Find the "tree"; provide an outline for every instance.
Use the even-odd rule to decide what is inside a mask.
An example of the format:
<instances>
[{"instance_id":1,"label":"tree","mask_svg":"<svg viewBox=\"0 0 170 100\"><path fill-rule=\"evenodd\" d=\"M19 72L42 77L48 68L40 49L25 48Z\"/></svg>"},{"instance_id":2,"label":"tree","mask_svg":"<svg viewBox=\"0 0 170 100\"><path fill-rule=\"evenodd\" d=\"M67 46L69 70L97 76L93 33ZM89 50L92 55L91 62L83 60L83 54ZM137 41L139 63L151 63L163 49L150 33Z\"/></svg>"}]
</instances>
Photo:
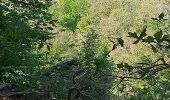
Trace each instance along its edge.
<instances>
[{"instance_id":1,"label":"tree","mask_svg":"<svg viewBox=\"0 0 170 100\"><path fill-rule=\"evenodd\" d=\"M53 6L55 7L52 7L52 11L54 16L53 17L54 19L58 21L58 23L57 23L61 28L65 29L74 33L78 28L78 25L81 20L81 18L87 15L89 10L89 6L90 8L88 1L86 0L60 0L56 2L58 3L57 7Z\"/></svg>"},{"instance_id":2,"label":"tree","mask_svg":"<svg viewBox=\"0 0 170 100\"><path fill-rule=\"evenodd\" d=\"M51 16L48 12L48 9L52 2L51 0L31 0L33 1L27 0L1 0L0 3L0 56L0 81L5 82L14 82L22 84L27 84L28 86L31 76L31 75L35 74L36 69L42 65L44 61L43 60L43 56L40 52L39 49L43 47L43 45L48 45L48 44L47 40L51 39L54 35L49 31L52 30L51 24L54 22L51 20Z\"/></svg>"},{"instance_id":3,"label":"tree","mask_svg":"<svg viewBox=\"0 0 170 100\"><path fill-rule=\"evenodd\" d=\"M145 58L141 60L141 62L135 64L131 64L123 63L117 64L118 72L119 73L114 73L119 80L119 81L117 85L118 90L120 87L122 93L130 92L131 94L130 99L139 99L139 98L144 100L153 99L155 100L164 99L168 98L169 96L167 92L169 89L165 87L169 87L168 83L169 78L167 78L170 66L169 57L170 42L169 33L169 22L167 18L166 20L164 13L161 13L158 18L152 18L151 24L152 23L153 24L155 31L156 32L152 35L148 35L147 32L149 26L148 25L143 28L140 32L141 33L134 32L130 32L128 33L129 37L135 38L134 44L141 42L143 43L153 51L157 58L147 58L145 55ZM137 83L133 83L134 80ZM128 89L130 91L124 91ZM164 93L160 92L164 90ZM127 84L129 84L128 86L127 88ZM134 92L138 92L137 94ZM127 93L126 96L128 95Z\"/></svg>"}]
</instances>

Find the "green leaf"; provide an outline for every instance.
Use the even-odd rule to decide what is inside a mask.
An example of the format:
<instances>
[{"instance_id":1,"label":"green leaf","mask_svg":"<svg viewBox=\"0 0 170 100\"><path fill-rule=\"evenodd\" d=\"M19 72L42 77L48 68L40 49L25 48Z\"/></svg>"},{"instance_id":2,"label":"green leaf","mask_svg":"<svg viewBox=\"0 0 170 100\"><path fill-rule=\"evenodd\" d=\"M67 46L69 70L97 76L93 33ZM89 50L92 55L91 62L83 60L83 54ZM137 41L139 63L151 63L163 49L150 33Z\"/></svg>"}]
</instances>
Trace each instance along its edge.
<instances>
[{"instance_id":1,"label":"green leaf","mask_svg":"<svg viewBox=\"0 0 170 100\"><path fill-rule=\"evenodd\" d=\"M118 69L119 68L123 68L124 67L123 63L119 63L121 64L117 64Z\"/></svg>"},{"instance_id":2,"label":"green leaf","mask_svg":"<svg viewBox=\"0 0 170 100\"><path fill-rule=\"evenodd\" d=\"M152 44L151 46L151 50L152 49L155 54L157 51L156 46L155 48Z\"/></svg>"},{"instance_id":3,"label":"green leaf","mask_svg":"<svg viewBox=\"0 0 170 100\"><path fill-rule=\"evenodd\" d=\"M143 39L143 42L145 42L149 43L154 42L154 38L151 36L146 37L148 38Z\"/></svg>"},{"instance_id":4,"label":"green leaf","mask_svg":"<svg viewBox=\"0 0 170 100\"><path fill-rule=\"evenodd\" d=\"M126 63L125 62L124 66L128 71L132 71L133 68L131 68L133 67L128 64Z\"/></svg>"},{"instance_id":5,"label":"green leaf","mask_svg":"<svg viewBox=\"0 0 170 100\"><path fill-rule=\"evenodd\" d=\"M164 13L161 13L159 16L159 18L160 20L164 18Z\"/></svg>"},{"instance_id":6,"label":"green leaf","mask_svg":"<svg viewBox=\"0 0 170 100\"><path fill-rule=\"evenodd\" d=\"M146 36L147 34L146 35L147 27L145 27L142 31L140 35L140 38L142 38Z\"/></svg>"},{"instance_id":7,"label":"green leaf","mask_svg":"<svg viewBox=\"0 0 170 100\"><path fill-rule=\"evenodd\" d=\"M134 42L132 43L135 44L139 43L140 39L139 39Z\"/></svg>"},{"instance_id":8,"label":"green leaf","mask_svg":"<svg viewBox=\"0 0 170 100\"><path fill-rule=\"evenodd\" d=\"M135 33L129 32L128 31L129 36L128 37L138 38L137 33L133 32Z\"/></svg>"},{"instance_id":9,"label":"green leaf","mask_svg":"<svg viewBox=\"0 0 170 100\"><path fill-rule=\"evenodd\" d=\"M163 33L162 34L162 30L159 31L154 34L154 36L158 43L162 42L160 41L162 37Z\"/></svg>"}]
</instances>

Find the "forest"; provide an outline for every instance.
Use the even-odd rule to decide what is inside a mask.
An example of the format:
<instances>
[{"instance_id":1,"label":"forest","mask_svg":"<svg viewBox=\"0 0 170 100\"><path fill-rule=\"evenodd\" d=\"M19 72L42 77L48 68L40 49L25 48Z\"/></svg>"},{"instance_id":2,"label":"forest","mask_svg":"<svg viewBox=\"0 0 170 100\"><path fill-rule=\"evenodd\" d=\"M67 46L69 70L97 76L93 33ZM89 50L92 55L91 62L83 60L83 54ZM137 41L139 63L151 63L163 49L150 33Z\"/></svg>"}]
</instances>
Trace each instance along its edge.
<instances>
[{"instance_id":1,"label":"forest","mask_svg":"<svg viewBox=\"0 0 170 100\"><path fill-rule=\"evenodd\" d=\"M0 0L0 100L170 100L170 0Z\"/></svg>"}]
</instances>

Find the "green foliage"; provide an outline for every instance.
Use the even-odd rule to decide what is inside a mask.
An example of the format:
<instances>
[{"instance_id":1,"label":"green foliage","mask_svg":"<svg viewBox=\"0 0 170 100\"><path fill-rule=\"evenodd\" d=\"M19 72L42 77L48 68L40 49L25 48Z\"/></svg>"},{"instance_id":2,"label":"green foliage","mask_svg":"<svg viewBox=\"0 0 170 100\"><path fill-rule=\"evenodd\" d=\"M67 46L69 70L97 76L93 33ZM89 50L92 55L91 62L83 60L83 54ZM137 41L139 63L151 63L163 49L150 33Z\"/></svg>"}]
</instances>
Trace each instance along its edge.
<instances>
[{"instance_id":1,"label":"green foliage","mask_svg":"<svg viewBox=\"0 0 170 100\"><path fill-rule=\"evenodd\" d=\"M160 49L164 48L169 49L170 43L169 45L170 39L169 41L169 36L168 32L165 32L165 30L163 34L163 29L158 29L156 33L152 36L147 36L146 32L146 28L143 28L145 29L141 32L140 36L137 36L137 33L133 33L129 32L128 35L129 33L129 37L132 37L136 39L137 40L133 43L136 44L140 41L145 42L149 44L150 44L150 47L151 45L153 51L155 52L159 51L156 49ZM162 12L159 16L159 19L156 20L161 21L164 17ZM170 23L165 20L163 21L167 23ZM155 20L154 18L153 20Z\"/></svg>"},{"instance_id":2,"label":"green foliage","mask_svg":"<svg viewBox=\"0 0 170 100\"><path fill-rule=\"evenodd\" d=\"M89 91L91 97L98 100L106 99L110 98L111 95L109 89L110 89L112 85L111 81L112 83L113 78L112 74L113 66L113 62L109 59L108 54L109 50L108 46L109 46L106 40L103 39L105 38L100 38L100 35L95 30L91 29L87 33L85 42L83 42L82 50L81 53L82 51L81 59L82 57L81 63L82 61L82 67L87 68L87 72L90 72L87 74L88 78L83 81L88 82L86 83L90 84L90 85L92 89L90 90ZM111 78L111 79L108 78L112 77Z\"/></svg>"},{"instance_id":3,"label":"green foliage","mask_svg":"<svg viewBox=\"0 0 170 100\"><path fill-rule=\"evenodd\" d=\"M75 32L77 28L77 26L79 22L83 16L87 15L89 8L89 2L88 4L87 0L61 0L57 1L58 3L57 7L51 8L55 10L53 11L54 19L58 20L58 23L56 24L58 24L63 28L73 32Z\"/></svg>"},{"instance_id":4,"label":"green foliage","mask_svg":"<svg viewBox=\"0 0 170 100\"><path fill-rule=\"evenodd\" d=\"M85 64L88 66L90 66L93 62L94 64L94 60L97 53L97 49L99 45L98 43L99 41L98 33L94 30L93 29L89 29L91 30L87 33L86 40L83 44L83 49L82 53L84 53L83 56L84 56L83 59L85 60Z\"/></svg>"},{"instance_id":5,"label":"green foliage","mask_svg":"<svg viewBox=\"0 0 170 100\"><path fill-rule=\"evenodd\" d=\"M98 100L115 100L119 99L128 100L163 100L169 98L170 84L169 85L170 76L169 71L170 63L169 58L170 48L169 27L170 25L165 13L160 13L157 18L151 18L151 21L145 22L149 18L159 12L154 12L153 8L154 4L150 6L151 3L159 3L154 0L145 1L137 0L132 1L124 0L106 0L106 4L110 6L103 10L96 2L97 8L103 11L97 11L94 6L90 7L91 1L83 0L57 0L54 5L51 6L53 0L1 0L0 3L0 78L0 82L9 82L17 85L24 89L28 89L32 90L37 89L52 91L57 94L59 100L66 99L69 95L71 89L78 90L79 94L74 91L70 94L73 100L78 100L82 99L87 100L91 99ZM130 42L123 37L119 38L115 38L116 42L109 39L112 38L113 31L115 36L127 32L129 37L135 39L132 46L140 44L150 48L152 52L152 55L144 53L141 48L142 54L139 54L139 58L138 63L122 62L114 65L114 61L118 58L111 53L117 53L119 57L121 54L117 52L123 49L131 48ZM59 62L72 60L72 59L78 63L75 65L65 65L60 68L56 63L63 65ZM54 35L52 32L56 32L56 31L60 33L56 37L54 43L50 43ZM76 32L86 31L87 26L92 27L86 33L81 34L73 34ZM129 32L127 31L136 30L136 28L141 28L135 32ZM112 33L103 34L103 30ZM124 55L129 53L124 51L120 53ZM154 30L153 34L149 34L150 30ZM92 25L92 21L96 21L96 23ZM113 45L110 51L110 44ZM57 30L59 27L63 30ZM67 29L66 33L62 31ZM100 0L97 2L105 2ZM150 7L147 10L146 7Z\"/></svg>"},{"instance_id":6,"label":"green foliage","mask_svg":"<svg viewBox=\"0 0 170 100\"><path fill-rule=\"evenodd\" d=\"M145 100L165 100L170 97L169 96L167 91L169 91L169 87L168 82L169 79L168 79L164 77L168 74L164 74L169 70L169 57L166 56L169 55L168 49L169 51L169 44L168 32L165 31L166 27L165 29L158 28L154 34L150 36L148 36L146 27L140 33L140 34L129 32L129 37L132 37L136 39L137 40L133 43L137 44L139 42L145 43L147 46L150 45L150 48L155 52L154 54L155 58L150 58L150 57L145 55L145 53L141 58L141 62L133 65L130 65L126 63L117 64L117 66L119 69L121 77L124 81L124 79L130 82L126 82L122 83L122 85L129 84L134 84L128 87L129 88L132 90L130 92L134 95L132 95L127 99L129 100L134 100L138 99ZM162 23L170 23L166 20L161 21L164 17L164 15L162 12L157 19L159 20L154 20L152 17L152 20L157 21L159 24L160 20ZM140 85L139 84L141 83L136 80L140 80L141 79L143 83L142 87L144 88L139 88L133 85L136 84ZM123 73L127 73L126 76L123 77L122 70L123 72ZM163 45L164 42L168 42L167 43ZM127 95L123 93L121 93L124 95ZM128 70L128 74L127 72L126 70ZM117 75L119 75L118 72ZM122 90L125 91L125 89Z\"/></svg>"},{"instance_id":7,"label":"green foliage","mask_svg":"<svg viewBox=\"0 0 170 100\"><path fill-rule=\"evenodd\" d=\"M50 22L52 22L51 18L51 14L47 13L48 8L51 4L51 0L46 0L40 1L36 0L32 1L26 0L27 1L15 0L1 0L0 3L0 24L1 22L0 29L0 77L0 81L8 82L12 82L18 84L20 84L20 86L25 85L30 86L36 83L36 79L35 81L33 78L34 82L30 81L32 77L30 76L34 76L37 71L38 71L39 67L44 65L44 59L42 53L37 49L44 47L42 46L48 44L46 41L52 38L53 34L50 32L51 28L51 26Z\"/></svg>"},{"instance_id":8,"label":"green foliage","mask_svg":"<svg viewBox=\"0 0 170 100\"><path fill-rule=\"evenodd\" d=\"M107 54L109 50L108 46L109 46L106 42L104 39L100 39L100 37L99 33L98 33L93 29L89 29L91 30L87 33L85 42L83 42L83 47L81 52L83 53L82 56L84 58L82 58L85 65L86 66L92 67L92 69L94 65L95 67L99 72L100 69L105 70L106 70L108 66L109 69L109 66L113 66L112 65L109 59L108 60L108 56ZM103 42L105 41L105 43Z\"/></svg>"},{"instance_id":9,"label":"green foliage","mask_svg":"<svg viewBox=\"0 0 170 100\"><path fill-rule=\"evenodd\" d=\"M75 87L81 91L83 96L89 95L89 97L97 99L109 98L110 94L109 90L112 84L111 85L112 79L112 75L113 63L106 55L109 50L108 51L108 46L109 46L106 40L101 39L98 32L97 32L93 29L89 29L85 37L84 43L83 41L82 44L78 59L75 59L79 62L78 66L66 66L66 68L61 70L58 70L52 67L51 68L49 67L50 71L54 74L50 76L43 76L42 75L43 79L41 83L44 87L49 89L52 91L56 92L60 98L60 99L68 97L68 91L74 87ZM74 93L75 92L71 93L74 99ZM81 75L82 70L84 74L82 75ZM76 85L73 81L73 78L76 83ZM88 87L87 90L83 88ZM47 72L49 71L47 68L46 70ZM80 97L77 98L81 98L81 95Z\"/></svg>"}]
</instances>

